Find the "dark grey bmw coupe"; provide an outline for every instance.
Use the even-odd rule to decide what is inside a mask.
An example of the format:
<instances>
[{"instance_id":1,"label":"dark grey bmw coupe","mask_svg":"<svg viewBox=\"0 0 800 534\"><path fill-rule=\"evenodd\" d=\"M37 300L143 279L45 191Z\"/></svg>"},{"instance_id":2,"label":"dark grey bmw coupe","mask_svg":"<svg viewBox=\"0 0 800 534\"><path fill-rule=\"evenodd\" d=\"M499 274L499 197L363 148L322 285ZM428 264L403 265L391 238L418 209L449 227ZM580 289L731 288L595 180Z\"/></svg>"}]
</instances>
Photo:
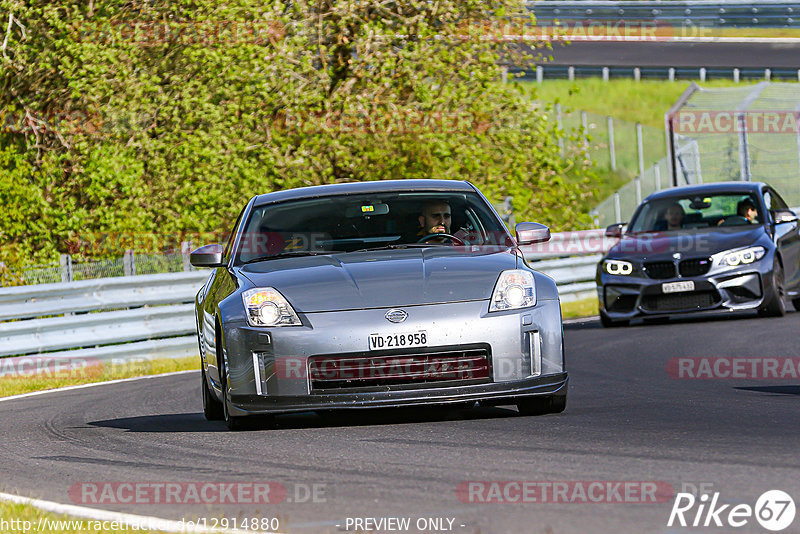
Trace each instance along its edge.
<instances>
[{"instance_id":1,"label":"dark grey bmw coupe","mask_svg":"<svg viewBox=\"0 0 800 534\"><path fill-rule=\"evenodd\" d=\"M673 188L649 195L636 210L624 233L625 223L608 226L605 235L621 239L598 264L596 279L601 322L605 327L625 325L635 318L660 319L690 314L704 314L752 310L768 316L785 315L785 298L791 299L796 309L800 309L800 239L797 216L769 184L753 182L725 182Z\"/></svg>"},{"instance_id":2,"label":"dark grey bmw coupe","mask_svg":"<svg viewBox=\"0 0 800 534\"><path fill-rule=\"evenodd\" d=\"M243 209L226 247L210 244L191 253L192 265L214 268L196 300L197 327L202 359L202 391L206 418L225 420L231 429L239 428L253 416L319 410L439 404L516 404L521 413L530 415L564 411L567 393L559 299L555 281L527 266L518 246L549 240L549 228L537 223L517 223L515 240L484 196L469 182L433 180L399 180L327 185L281 191L253 197Z\"/></svg>"}]
</instances>

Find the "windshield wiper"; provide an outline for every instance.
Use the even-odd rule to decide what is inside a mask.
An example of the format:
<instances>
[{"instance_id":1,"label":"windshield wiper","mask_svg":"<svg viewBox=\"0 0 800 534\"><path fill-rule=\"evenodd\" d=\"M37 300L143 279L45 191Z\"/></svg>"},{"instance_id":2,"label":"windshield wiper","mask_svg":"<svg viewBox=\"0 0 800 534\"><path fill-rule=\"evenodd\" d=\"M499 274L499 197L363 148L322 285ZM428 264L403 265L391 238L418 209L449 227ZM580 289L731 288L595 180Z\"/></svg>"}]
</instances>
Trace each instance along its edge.
<instances>
[{"instance_id":1,"label":"windshield wiper","mask_svg":"<svg viewBox=\"0 0 800 534\"><path fill-rule=\"evenodd\" d=\"M262 256L243 262L243 264L248 264L257 262L290 257L298 257L309 256L326 255L338 253L343 253L344 251L335 250L325 251L299 251L286 251L278 253L278 254Z\"/></svg>"},{"instance_id":2,"label":"windshield wiper","mask_svg":"<svg viewBox=\"0 0 800 534\"><path fill-rule=\"evenodd\" d=\"M428 243L411 243L409 244L390 244L382 246L376 247L357 249L351 252L364 252L386 250L402 249L413 248L424 248L436 245Z\"/></svg>"}]
</instances>

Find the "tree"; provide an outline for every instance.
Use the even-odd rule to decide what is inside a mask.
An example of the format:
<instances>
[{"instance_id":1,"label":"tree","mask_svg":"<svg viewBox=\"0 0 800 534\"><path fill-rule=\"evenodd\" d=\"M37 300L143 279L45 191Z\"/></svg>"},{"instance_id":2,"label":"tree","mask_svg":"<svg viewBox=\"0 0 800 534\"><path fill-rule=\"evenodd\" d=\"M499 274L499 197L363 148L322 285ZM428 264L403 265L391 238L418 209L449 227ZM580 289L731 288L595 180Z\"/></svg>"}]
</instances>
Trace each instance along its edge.
<instances>
[{"instance_id":1,"label":"tree","mask_svg":"<svg viewBox=\"0 0 800 534\"><path fill-rule=\"evenodd\" d=\"M553 125L515 83L500 83L502 63L529 64L533 54L501 38L505 34L530 30L534 24L520 0L363 1L171 1L88 2L0 0L5 29L0 62L0 107L7 111L0 143L30 165L31 172L19 186L33 189L44 201L41 226L21 237L35 250L76 252L92 233L159 235L151 247L178 241L187 233L225 230L251 195L278 189L333 182L401 178L468 178L496 201L513 194L517 220L537 220L563 230L589 221L575 209L581 189L561 178L573 163L560 157ZM129 243L122 240L103 249L116 254Z\"/></svg>"}]
</instances>

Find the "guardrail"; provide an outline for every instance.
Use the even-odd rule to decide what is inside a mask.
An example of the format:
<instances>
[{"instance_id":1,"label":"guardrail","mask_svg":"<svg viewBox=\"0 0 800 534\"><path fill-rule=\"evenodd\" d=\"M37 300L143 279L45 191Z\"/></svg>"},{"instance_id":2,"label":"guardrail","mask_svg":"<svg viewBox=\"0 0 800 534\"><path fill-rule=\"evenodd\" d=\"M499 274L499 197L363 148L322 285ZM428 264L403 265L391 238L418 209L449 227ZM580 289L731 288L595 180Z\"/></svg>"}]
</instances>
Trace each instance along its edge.
<instances>
[{"instance_id":1,"label":"guardrail","mask_svg":"<svg viewBox=\"0 0 800 534\"><path fill-rule=\"evenodd\" d=\"M673 24L722 27L750 26L773 27L800 27L800 2L776 0L768 2L754 2L746 0L728 0L722 3L717 0L663 1L600 1L594 0L572 1L549 0L529 3L528 7L533 10L539 23L555 20L596 20L601 21L614 20L653 20L659 22Z\"/></svg>"},{"instance_id":2,"label":"guardrail","mask_svg":"<svg viewBox=\"0 0 800 534\"><path fill-rule=\"evenodd\" d=\"M76 362L82 365L192 356L197 354L193 306L194 297L208 275L208 270L176 273L108 278L73 282L12 287L0 289L0 322L0 345L0 376L37 368L52 369L54 365L62 369Z\"/></svg>"},{"instance_id":3,"label":"guardrail","mask_svg":"<svg viewBox=\"0 0 800 534\"><path fill-rule=\"evenodd\" d=\"M164 358L177 358L198 355L193 308L194 297L208 275L208 270L110 278L72 282L0 288L0 346L0 376L40 367L52 369L53 362L62 368L77 365L83 366L101 363L118 363ZM562 299L567 301L595 295L594 275L600 254L557 259L552 258L575 246L603 247L602 231L593 230L554 235L546 247L530 248L525 253L535 268L555 279Z\"/></svg>"}]
</instances>

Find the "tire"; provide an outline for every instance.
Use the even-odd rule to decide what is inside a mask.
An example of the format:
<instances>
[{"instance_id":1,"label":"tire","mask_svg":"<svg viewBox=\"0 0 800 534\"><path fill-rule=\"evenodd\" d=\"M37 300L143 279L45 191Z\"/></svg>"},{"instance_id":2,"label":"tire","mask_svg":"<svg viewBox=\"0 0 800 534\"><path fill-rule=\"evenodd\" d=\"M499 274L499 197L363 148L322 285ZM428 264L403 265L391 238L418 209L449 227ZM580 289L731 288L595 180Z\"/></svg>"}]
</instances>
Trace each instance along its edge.
<instances>
[{"instance_id":1,"label":"tire","mask_svg":"<svg viewBox=\"0 0 800 534\"><path fill-rule=\"evenodd\" d=\"M228 406L229 401L228 396L228 373L224 355L219 327L217 325L216 337L217 335L216 344L217 351L223 351L223 354L217 354L218 366L220 378L220 385L222 392L222 400L223 418L229 430L234 431L245 429L247 425L246 417L235 417L230 414Z\"/></svg>"},{"instance_id":2,"label":"tire","mask_svg":"<svg viewBox=\"0 0 800 534\"><path fill-rule=\"evenodd\" d=\"M201 383L204 414L206 419L210 421L218 421L224 419L224 412L222 403L215 397L213 393L209 390L206 377L204 370L201 369L201 375L202 385Z\"/></svg>"},{"instance_id":3,"label":"tire","mask_svg":"<svg viewBox=\"0 0 800 534\"><path fill-rule=\"evenodd\" d=\"M629 320L614 321L610 319L607 315L602 312L599 313L602 326L606 328L623 327L629 325Z\"/></svg>"},{"instance_id":4,"label":"tire","mask_svg":"<svg viewBox=\"0 0 800 534\"><path fill-rule=\"evenodd\" d=\"M517 407L520 415L527 416L533 416L542 415L550 413L560 413L565 410L567 401L567 394L557 394L559 395L539 396L525 398L517 402Z\"/></svg>"},{"instance_id":5,"label":"tire","mask_svg":"<svg viewBox=\"0 0 800 534\"><path fill-rule=\"evenodd\" d=\"M781 317L785 315L786 311L784 300L784 278L782 266L776 258L773 266L771 279L765 291L767 301L759 311L761 315L769 317Z\"/></svg>"},{"instance_id":6,"label":"tire","mask_svg":"<svg viewBox=\"0 0 800 534\"><path fill-rule=\"evenodd\" d=\"M800 312L800 298L794 298L796 299L792 299L792 303L796 311Z\"/></svg>"}]
</instances>

